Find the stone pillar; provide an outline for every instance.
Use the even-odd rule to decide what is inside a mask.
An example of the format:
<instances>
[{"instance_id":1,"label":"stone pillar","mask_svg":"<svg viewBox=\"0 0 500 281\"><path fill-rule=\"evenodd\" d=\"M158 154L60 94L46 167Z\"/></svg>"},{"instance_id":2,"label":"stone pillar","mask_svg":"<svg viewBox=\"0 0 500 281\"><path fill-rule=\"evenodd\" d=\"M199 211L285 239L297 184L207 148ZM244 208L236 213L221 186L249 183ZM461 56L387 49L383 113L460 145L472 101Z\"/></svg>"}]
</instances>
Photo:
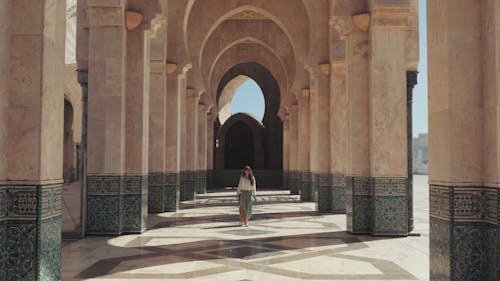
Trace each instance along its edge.
<instances>
[{"instance_id":1,"label":"stone pillar","mask_svg":"<svg viewBox=\"0 0 500 281\"><path fill-rule=\"evenodd\" d=\"M126 45L126 30L124 20L124 4L120 1L93 1L88 3L87 9L89 28L89 60L88 79L89 83L88 112L87 180L87 207L86 234L123 234L123 219L124 215L123 202L125 194L123 180L125 168L125 125ZM102 44L105 39L107 44Z\"/></svg>"},{"instance_id":2,"label":"stone pillar","mask_svg":"<svg viewBox=\"0 0 500 281\"><path fill-rule=\"evenodd\" d=\"M407 162L408 184L407 194L408 200L408 229L410 233L414 229L413 208L413 120L412 116L413 112L412 108L413 100L413 89L417 83L417 79L418 71L407 71L406 75L407 91Z\"/></svg>"},{"instance_id":3,"label":"stone pillar","mask_svg":"<svg viewBox=\"0 0 500 281\"><path fill-rule=\"evenodd\" d=\"M369 146L369 112L368 57L369 49L367 33L354 30L348 37L347 60L347 87L348 91L347 106L347 133L346 178L346 208L347 230L352 233L371 233L371 202L372 197L370 191ZM335 167L338 160L334 156L333 161ZM334 98L338 94L334 92ZM333 85L336 86L335 80ZM336 142L336 138L332 141Z\"/></svg>"},{"instance_id":4,"label":"stone pillar","mask_svg":"<svg viewBox=\"0 0 500 281\"><path fill-rule=\"evenodd\" d=\"M167 114L167 102L166 87L166 64L165 31L163 26L157 30L154 38L151 38L150 47L150 58L149 69L150 73L149 92L149 142L148 167L149 171L148 178L148 212L164 212L166 209L165 174L166 168L165 154L166 146L166 134L171 132L166 132L166 126L167 118L171 118Z\"/></svg>"},{"instance_id":5,"label":"stone pillar","mask_svg":"<svg viewBox=\"0 0 500 281\"><path fill-rule=\"evenodd\" d=\"M197 175L196 194L202 194L206 193L207 181L206 182L207 176L207 118L206 105L202 103L199 103L198 108L198 133L197 156Z\"/></svg>"},{"instance_id":6,"label":"stone pillar","mask_svg":"<svg viewBox=\"0 0 500 281\"><path fill-rule=\"evenodd\" d=\"M185 113L185 132L186 136L185 141L185 154L184 185L182 186L181 195L181 201L188 200L192 200L196 199L195 180L197 157L196 151L198 131L197 125L198 121L198 108L199 98L193 89L186 89L186 100L184 109Z\"/></svg>"},{"instance_id":7,"label":"stone pillar","mask_svg":"<svg viewBox=\"0 0 500 281\"><path fill-rule=\"evenodd\" d=\"M40 0L27 2L11 1L1 1L0 6L0 129L0 221L0 280L61 280L61 194L62 188L63 120L64 82L62 78L64 73L65 1Z\"/></svg>"},{"instance_id":8,"label":"stone pillar","mask_svg":"<svg viewBox=\"0 0 500 281\"><path fill-rule=\"evenodd\" d=\"M406 28L408 13L408 7L392 7L392 5L384 5L372 4L371 9L371 25L369 33L370 51L369 93L370 97L370 174L372 178L370 190L373 197L372 206L372 233L376 235L407 235L409 231L408 226L408 208L407 187L408 183L407 160L406 93ZM400 13L392 13L395 8L402 9Z\"/></svg>"},{"instance_id":9,"label":"stone pillar","mask_svg":"<svg viewBox=\"0 0 500 281\"><path fill-rule=\"evenodd\" d=\"M180 88L182 85L180 76L177 65L173 63L167 63L167 70L166 111L167 117L165 121L165 130L166 134L165 139L165 170L166 172L164 178L164 211L176 211L179 209L181 176L180 177L181 167L181 139L180 135L181 115L181 107Z\"/></svg>"},{"instance_id":10,"label":"stone pillar","mask_svg":"<svg viewBox=\"0 0 500 281\"><path fill-rule=\"evenodd\" d=\"M218 117L210 111L207 115L207 173L207 188L210 189L210 188L214 188L213 176L214 158L214 119Z\"/></svg>"},{"instance_id":11,"label":"stone pillar","mask_svg":"<svg viewBox=\"0 0 500 281\"><path fill-rule=\"evenodd\" d=\"M298 133L299 157L300 185L300 197L302 201L308 201L310 202L314 201L314 191L312 185L312 177L310 169L310 126L311 122L310 109L310 89L303 89L299 101L298 125L299 135Z\"/></svg>"},{"instance_id":12,"label":"stone pillar","mask_svg":"<svg viewBox=\"0 0 500 281\"><path fill-rule=\"evenodd\" d=\"M289 178L289 182L290 194L295 195L300 195L300 178L298 158L298 145L299 141L298 140L299 136L298 131L298 110L299 108L297 104L291 105L291 111L289 117L289 137L290 135L289 144Z\"/></svg>"},{"instance_id":13,"label":"stone pillar","mask_svg":"<svg viewBox=\"0 0 500 281\"><path fill-rule=\"evenodd\" d=\"M346 51L344 46L343 55L343 59L337 57L333 64L330 76L332 93L330 107L330 120L331 138L330 149L331 164L330 169L332 181L332 187L331 212L336 213L345 213L346 209L345 205L346 181L345 176L348 159L347 158L348 121L348 100L347 89L346 56L345 58ZM342 42L345 46L345 41Z\"/></svg>"},{"instance_id":14,"label":"stone pillar","mask_svg":"<svg viewBox=\"0 0 500 281\"><path fill-rule=\"evenodd\" d=\"M290 140L290 125L289 114L285 114L283 121L283 173L282 177L283 183L283 189L289 189L289 179L290 173L289 166L290 144L289 146Z\"/></svg>"},{"instance_id":15,"label":"stone pillar","mask_svg":"<svg viewBox=\"0 0 500 281\"><path fill-rule=\"evenodd\" d=\"M500 71L500 7L498 1L488 1L445 0L440 2L429 1L427 6L428 16L428 43L429 123L429 172L430 194L430 280L478 280L491 281L500 279L500 268L498 263L500 259L499 226L500 180L499 165L500 154L498 130L500 117L498 104L500 99L499 83Z\"/></svg>"},{"instance_id":16,"label":"stone pillar","mask_svg":"<svg viewBox=\"0 0 500 281\"><path fill-rule=\"evenodd\" d=\"M310 164L313 180L315 201L317 202L317 210L321 212L330 212L332 205L332 189L330 173L330 94L330 83L329 78L330 64L321 65L322 70L315 70L311 77L312 85L310 102L311 126L311 136L310 140L311 144L311 157Z\"/></svg>"},{"instance_id":17,"label":"stone pillar","mask_svg":"<svg viewBox=\"0 0 500 281\"><path fill-rule=\"evenodd\" d=\"M127 36L126 97L125 124L125 174L123 180L123 190L124 194L123 203L124 214L123 221L123 232L142 232L145 230L148 210L148 177L149 133L149 93L150 33L145 30L145 26L142 25L135 29L128 31Z\"/></svg>"}]
</instances>

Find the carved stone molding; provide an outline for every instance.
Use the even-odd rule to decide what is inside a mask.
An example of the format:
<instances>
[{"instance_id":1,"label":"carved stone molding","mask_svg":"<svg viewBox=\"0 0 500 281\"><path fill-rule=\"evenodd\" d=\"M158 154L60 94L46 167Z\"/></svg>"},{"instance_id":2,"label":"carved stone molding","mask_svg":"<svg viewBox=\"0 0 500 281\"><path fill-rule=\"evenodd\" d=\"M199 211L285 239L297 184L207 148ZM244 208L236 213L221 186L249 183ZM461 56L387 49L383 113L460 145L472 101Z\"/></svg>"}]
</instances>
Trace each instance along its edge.
<instances>
[{"instance_id":1,"label":"carved stone molding","mask_svg":"<svg viewBox=\"0 0 500 281\"><path fill-rule=\"evenodd\" d=\"M126 10L125 15L126 26L129 31L132 30L136 29L142 22L143 16L141 13L134 11L127 11Z\"/></svg>"},{"instance_id":2,"label":"carved stone molding","mask_svg":"<svg viewBox=\"0 0 500 281\"><path fill-rule=\"evenodd\" d=\"M352 16L352 22L354 26L358 30L362 32L368 32L370 25L371 17L369 13L359 13L361 14L356 14Z\"/></svg>"}]
</instances>

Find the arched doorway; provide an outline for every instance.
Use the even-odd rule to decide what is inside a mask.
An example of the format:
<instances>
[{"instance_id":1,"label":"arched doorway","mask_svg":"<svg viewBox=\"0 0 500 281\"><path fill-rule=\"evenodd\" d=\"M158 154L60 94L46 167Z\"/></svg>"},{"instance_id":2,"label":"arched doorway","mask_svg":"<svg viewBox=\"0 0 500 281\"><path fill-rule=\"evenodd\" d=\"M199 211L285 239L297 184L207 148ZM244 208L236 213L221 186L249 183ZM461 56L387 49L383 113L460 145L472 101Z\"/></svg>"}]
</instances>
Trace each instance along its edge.
<instances>
[{"instance_id":1,"label":"arched doorway","mask_svg":"<svg viewBox=\"0 0 500 281\"><path fill-rule=\"evenodd\" d=\"M254 170L256 175L259 175L261 186L272 187L282 187L283 157L283 123L278 114L280 106L280 89L274 76L266 67L254 62L248 62L236 65L228 70L219 83L217 93L218 117L214 123L214 165L215 187L222 187L235 184L233 180L228 182L228 178L237 178L240 169L249 164ZM245 105L234 110L230 108L235 95L240 87L246 83L254 83L260 91L251 92ZM260 98L259 93L262 97L263 111L261 116L246 111L253 99ZM253 146L253 150L248 148Z\"/></svg>"},{"instance_id":2,"label":"arched doorway","mask_svg":"<svg viewBox=\"0 0 500 281\"><path fill-rule=\"evenodd\" d=\"M224 169L240 169L245 166L248 165L255 168L254 141L253 136L251 130L245 123L241 122L236 122L228 131L226 137L225 150L224 148L225 158L225 164Z\"/></svg>"}]
</instances>

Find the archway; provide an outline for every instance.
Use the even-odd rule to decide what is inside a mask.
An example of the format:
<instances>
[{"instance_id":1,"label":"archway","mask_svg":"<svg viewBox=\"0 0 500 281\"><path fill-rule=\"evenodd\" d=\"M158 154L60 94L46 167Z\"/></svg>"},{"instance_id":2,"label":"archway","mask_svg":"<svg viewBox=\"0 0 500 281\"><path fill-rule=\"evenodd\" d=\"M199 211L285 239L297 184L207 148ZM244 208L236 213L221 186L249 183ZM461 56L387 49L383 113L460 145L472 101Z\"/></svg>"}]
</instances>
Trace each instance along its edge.
<instances>
[{"instance_id":1,"label":"archway","mask_svg":"<svg viewBox=\"0 0 500 281\"><path fill-rule=\"evenodd\" d=\"M283 123L278 114L281 99L279 86L273 74L265 67L255 62L246 62L235 65L222 76L216 92L217 104L219 108L219 117L214 123L214 165L215 187L221 187L236 184L234 178L237 180L237 174L244 165L251 165L259 177L261 186L272 187L279 187L283 185L282 179L283 163ZM232 99L237 88L251 78L262 90L265 107L262 122L250 114L238 113L231 116L226 120ZM249 141L251 136L253 140L253 159L248 155L241 155L252 152L248 149L244 152L239 151L251 145ZM239 156L243 160L236 160ZM242 163L246 161L254 163ZM250 130L253 135L249 135Z\"/></svg>"},{"instance_id":2,"label":"archway","mask_svg":"<svg viewBox=\"0 0 500 281\"><path fill-rule=\"evenodd\" d=\"M226 136L226 140L224 150L224 154L225 159L224 164L224 169L240 169L245 166L248 165L255 168L255 150L254 148L255 144L252 132L250 128L246 124L242 122L238 122L229 128Z\"/></svg>"}]
</instances>

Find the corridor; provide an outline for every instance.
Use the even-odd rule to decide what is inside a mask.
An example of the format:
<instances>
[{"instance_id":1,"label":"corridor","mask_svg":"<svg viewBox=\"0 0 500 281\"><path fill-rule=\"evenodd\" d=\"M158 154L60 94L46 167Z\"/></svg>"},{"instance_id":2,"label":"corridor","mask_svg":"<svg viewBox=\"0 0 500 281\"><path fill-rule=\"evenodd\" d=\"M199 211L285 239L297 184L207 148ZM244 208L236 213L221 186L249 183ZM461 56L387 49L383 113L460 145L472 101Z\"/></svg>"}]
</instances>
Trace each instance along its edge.
<instances>
[{"instance_id":1,"label":"corridor","mask_svg":"<svg viewBox=\"0 0 500 281\"><path fill-rule=\"evenodd\" d=\"M116 237L91 236L81 240L64 240L62 251L62 280L222 280L227 281L260 280L428 280L429 273L428 234L428 188L426 176L415 176L415 233L422 235L403 238L374 237L367 235L351 235L346 232L345 215L320 214L315 211L315 203L300 202L298 196L289 195L289 191L275 190L258 191L258 198L250 228L239 227L234 191L227 190L200 195L196 201L183 202L181 211L173 213L150 214L148 220L148 231L140 235L127 235Z\"/></svg>"}]
</instances>

